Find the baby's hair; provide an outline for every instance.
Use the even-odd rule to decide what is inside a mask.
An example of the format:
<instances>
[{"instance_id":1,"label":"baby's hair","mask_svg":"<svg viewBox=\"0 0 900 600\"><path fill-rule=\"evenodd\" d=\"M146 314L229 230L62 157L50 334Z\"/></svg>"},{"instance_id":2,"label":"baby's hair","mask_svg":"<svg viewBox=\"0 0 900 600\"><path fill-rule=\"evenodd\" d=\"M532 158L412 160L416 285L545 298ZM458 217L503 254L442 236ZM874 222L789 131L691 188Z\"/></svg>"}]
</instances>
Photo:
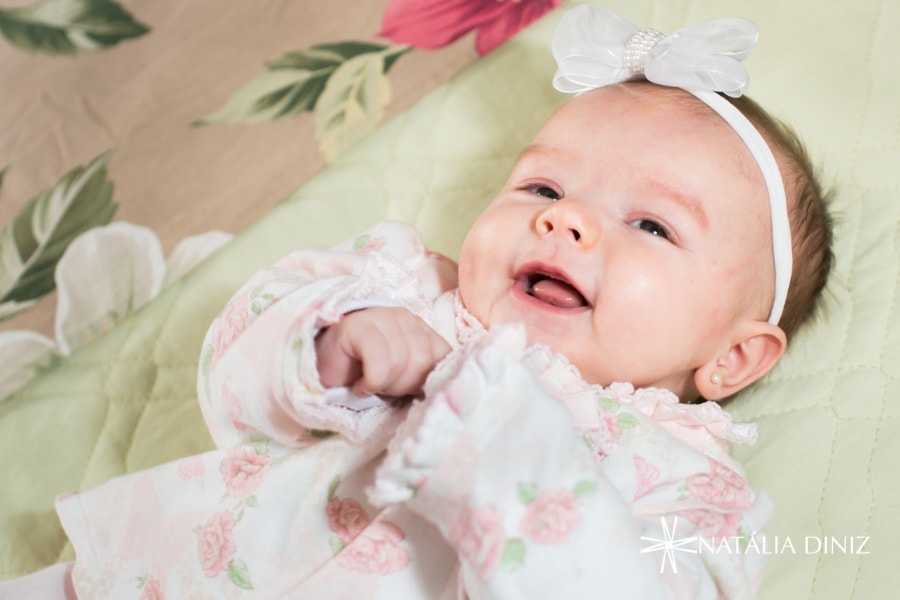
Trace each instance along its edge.
<instances>
[{"instance_id":1,"label":"baby's hair","mask_svg":"<svg viewBox=\"0 0 900 600\"><path fill-rule=\"evenodd\" d=\"M793 268L784 311L778 324L790 340L803 323L814 318L820 308L822 294L834 262L832 246L833 224L829 210L830 194L823 189L805 147L791 128L770 114L751 98L744 96L729 101L743 113L760 132L770 146L781 170L786 192L792 241Z\"/></svg>"}]
</instances>

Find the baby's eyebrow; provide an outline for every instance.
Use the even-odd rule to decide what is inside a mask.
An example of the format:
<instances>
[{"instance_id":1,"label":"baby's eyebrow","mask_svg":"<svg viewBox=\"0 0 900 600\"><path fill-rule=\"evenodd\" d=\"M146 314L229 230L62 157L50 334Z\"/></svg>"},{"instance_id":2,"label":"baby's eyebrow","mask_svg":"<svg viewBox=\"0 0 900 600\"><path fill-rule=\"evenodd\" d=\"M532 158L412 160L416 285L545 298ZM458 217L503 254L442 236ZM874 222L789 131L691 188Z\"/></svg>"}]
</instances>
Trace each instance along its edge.
<instances>
[{"instance_id":1,"label":"baby's eyebrow","mask_svg":"<svg viewBox=\"0 0 900 600\"><path fill-rule=\"evenodd\" d=\"M542 143L536 141L524 149L517 158L517 162L524 160L541 156L547 156L567 154L567 150L564 148L560 148Z\"/></svg>"},{"instance_id":2,"label":"baby's eyebrow","mask_svg":"<svg viewBox=\"0 0 900 600\"><path fill-rule=\"evenodd\" d=\"M683 193L661 181L648 180L644 184L656 195L670 199L687 210L705 231L709 229L709 220L701 202L693 196Z\"/></svg>"}]
</instances>

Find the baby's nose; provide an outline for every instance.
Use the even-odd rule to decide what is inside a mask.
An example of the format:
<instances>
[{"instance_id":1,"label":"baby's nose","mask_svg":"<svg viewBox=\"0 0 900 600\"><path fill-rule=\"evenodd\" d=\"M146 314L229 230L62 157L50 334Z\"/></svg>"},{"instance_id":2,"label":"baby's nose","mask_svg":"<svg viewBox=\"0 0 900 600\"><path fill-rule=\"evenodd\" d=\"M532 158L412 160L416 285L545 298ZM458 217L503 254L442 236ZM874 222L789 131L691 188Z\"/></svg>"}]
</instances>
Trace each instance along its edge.
<instances>
[{"instance_id":1,"label":"baby's nose","mask_svg":"<svg viewBox=\"0 0 900 600\"><path fill-rule=\"evenodd\" d=\"M579 245L591 245L596 237L590 224L583 219L575 206L564 207L560 201L550 206L539 215L536 226L538 232L543 238L552 234L556 235L563 234Z\"/></svg>"}]
</instances>

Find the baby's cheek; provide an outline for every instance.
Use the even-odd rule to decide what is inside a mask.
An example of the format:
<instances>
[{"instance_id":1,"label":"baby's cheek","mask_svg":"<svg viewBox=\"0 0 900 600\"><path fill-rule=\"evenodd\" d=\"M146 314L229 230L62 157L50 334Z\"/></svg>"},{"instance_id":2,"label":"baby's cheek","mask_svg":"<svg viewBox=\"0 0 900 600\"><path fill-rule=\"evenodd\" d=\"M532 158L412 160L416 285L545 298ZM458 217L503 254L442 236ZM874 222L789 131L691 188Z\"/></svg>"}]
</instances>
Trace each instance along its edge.
<instances>
[{"instance_id":1,"label":"baby's cheek","mask_svg":"<svg viewBox=\"0 0 900 600\"><path fill-rule=\"evenodd\" d=\"M475 317L484 326L489 328L489 323L486 321L484 293L475 274L468 270L464 270L461 263L459 273L459 281L458 285L460 298L465 309Z\"/></svg>"},{"instance_id":2,"label":"baby's cheek","mask_svg":"<svg viewBox=\"0 0 900 600\"><path fill-rule=\"evenodd\" d=\"M623 376L614 377L610 377L608 371L609 367L612 366L607 358L602 357L595 353L585 356L565 352L564 350L557 350L558 353L562 354L568 358L570 363L577 368L583 379L586 383L607 386L615 381L623 379Z\"/></svg>"},{"instance_id":3,"label":"baby's cheek","mask_svg":"<svg viewBox=\"0 0 900 600\"><path fill-rule=\"evenodd\" d=\"M479 319L483 323L485 323L486 299L489 294L492 280L496 280L499 275L497 272L491 272L489 260L484 257L484 252L480 250L480 246L467 238L466 243L463 248L460 255L458 274L458 284L461 298L466 309Z\"/></svg>"}]
</instances>

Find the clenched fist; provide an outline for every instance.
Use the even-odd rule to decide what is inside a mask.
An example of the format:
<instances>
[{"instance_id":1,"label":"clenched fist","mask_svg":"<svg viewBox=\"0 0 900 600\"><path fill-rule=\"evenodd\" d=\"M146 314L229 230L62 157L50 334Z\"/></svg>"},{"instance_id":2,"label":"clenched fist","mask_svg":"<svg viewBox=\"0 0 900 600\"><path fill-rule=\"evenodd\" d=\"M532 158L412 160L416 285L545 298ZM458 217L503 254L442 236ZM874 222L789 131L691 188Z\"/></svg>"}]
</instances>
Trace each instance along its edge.
<instances>
[{"instance_id":1,"label":"clenched fist","mask_svg":"<svg viewBox=\"0 0 900 600\"><path fill-rule=\"evenodd\" d=\"M358 396L376 394L396 397L421 395L425 379L440 360L450 352L451 347L439 334L420 318L406 309L376 307L348 313L339 322L321 331L316 339L317 365L321 383L326 387L348 386Z\"/></svg>"}]
</instances>

